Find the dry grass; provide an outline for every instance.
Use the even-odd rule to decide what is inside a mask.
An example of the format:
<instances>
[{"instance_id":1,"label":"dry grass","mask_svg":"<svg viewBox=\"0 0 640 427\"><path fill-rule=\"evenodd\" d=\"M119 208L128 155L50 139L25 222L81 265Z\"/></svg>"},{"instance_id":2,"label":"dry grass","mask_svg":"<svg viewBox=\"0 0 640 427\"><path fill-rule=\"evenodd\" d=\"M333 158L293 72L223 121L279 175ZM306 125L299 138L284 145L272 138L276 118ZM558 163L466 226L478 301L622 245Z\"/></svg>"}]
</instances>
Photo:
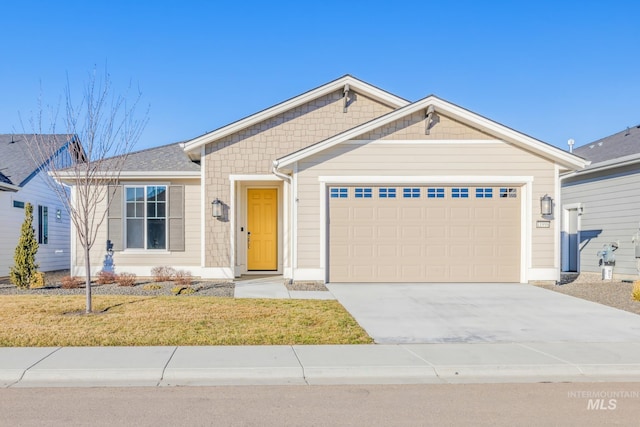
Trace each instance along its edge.
<instances>
[{"instance_id":1,"label":"dry grass","mask_svg":"<svg viewBox=\"0 0 640 427\"><path fill-rule=\"evenodd\" d=\"M94 315L78 314L84 311L84 297L80 296L0 296L0 325L0 346L149 346L172 345L249 345L346 344L371 343L371 339L337 301L300 300L244 300L208 297L192 298L156 297L94 296Z\"/></svg>"}]
</instances>

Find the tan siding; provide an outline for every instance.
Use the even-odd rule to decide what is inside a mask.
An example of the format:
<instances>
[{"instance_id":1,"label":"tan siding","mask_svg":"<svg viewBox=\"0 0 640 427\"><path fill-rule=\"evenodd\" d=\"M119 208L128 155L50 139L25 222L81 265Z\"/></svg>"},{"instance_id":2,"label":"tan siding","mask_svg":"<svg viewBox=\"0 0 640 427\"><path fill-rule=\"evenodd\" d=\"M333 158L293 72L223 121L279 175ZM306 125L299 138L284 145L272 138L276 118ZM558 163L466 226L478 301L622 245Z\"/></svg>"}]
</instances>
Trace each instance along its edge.
<instances>
[{"instance_id":1,"label":"tan siding","mask_svg":"<svg viewBox=\"0 0 640 427\"><path fill-rule=\"evenodd\" d=\"M231 204L229 174L270 174L273 160L361 124L389 112L392 108L356 93L345 114L343 110L342 89L262 122L207 146L205 154L205 177L206 193L204 203L209 203L216 197L226 204ZM214 221L208 218L205 225L206 242L205 267L229 267L230 222Z\"/></svg>"},{"instance_id":2,"label":"tan siding","mask_svg":"<svg viewBox=\"0 0 640 427\"><path fill-rule=\"evenodd\" d=\"M534 176L531 198L532 214L532 268L554 268L554 234L557 221L552 221L550 229L535 229L535 220L539 218L539 200L545 193L555 198L554 165L549 162L520 149L501 142L472 144L444 143L432 144L342 144L298 163L298 267L303 268L320 268L319 250L320 246L320 223L319 176L465 176ZM306 230L319 230L314 232Z\"/></svg>"},{"instance_id":3,"label":"tan siding","mask_svg":"<svg viewBox=\"0 0 640 427\"><path fill-rule=\"evenodd\" d=\"M185 186L185 210L184 214L185 224L185 251L163 252L137 252L117 251L113 254L116 273L126 272L128 267L151 267L159 265L170 266L200 266L200 238L201 232L200 227L201 219L200 187L199 180L172 180L170 184ZM95 245L91 253L91 266L101 266L105 253L105 249L107 221L105 221L98 234ZM82 249L78 243L76 249L76 266L84 266ZM168 182L164 181L157 184L165 184ZM146 180L144 184L150 184ZM106 202L103 203L106 209Z\"/></svg>"}]
</instances>

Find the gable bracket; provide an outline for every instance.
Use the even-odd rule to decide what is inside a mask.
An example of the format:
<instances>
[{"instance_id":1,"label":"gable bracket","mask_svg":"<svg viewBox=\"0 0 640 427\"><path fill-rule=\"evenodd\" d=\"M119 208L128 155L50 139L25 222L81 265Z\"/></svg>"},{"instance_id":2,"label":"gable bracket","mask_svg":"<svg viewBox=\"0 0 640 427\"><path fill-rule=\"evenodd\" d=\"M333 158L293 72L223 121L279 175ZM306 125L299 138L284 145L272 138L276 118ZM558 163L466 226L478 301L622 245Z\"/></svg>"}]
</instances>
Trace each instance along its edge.
<instances>
[{"instance_id":1,"label":"gable bracket","mask_svg":"<svg viewBox=\"0 0 640 427\"><path fill-rule=\"evenodd\" d=\"M439 122L439 118L435 114L435 107L431 104L427 109L425 115L426 120L425 121L425 134L428 135L430 134L430 130L435 124Z\"/></svg>"},{"instance_id":2,"label":"gable bracket","mask_svg":"<svg viewBox=\"0 0 640 427\"><path fill-rule=\"evenodd\" d=\"M349 94L350 88L349 84L345 84L343 91L343 113L345 113L347 112L347 108L349 104Z\"/></svg>"}]
</instances>

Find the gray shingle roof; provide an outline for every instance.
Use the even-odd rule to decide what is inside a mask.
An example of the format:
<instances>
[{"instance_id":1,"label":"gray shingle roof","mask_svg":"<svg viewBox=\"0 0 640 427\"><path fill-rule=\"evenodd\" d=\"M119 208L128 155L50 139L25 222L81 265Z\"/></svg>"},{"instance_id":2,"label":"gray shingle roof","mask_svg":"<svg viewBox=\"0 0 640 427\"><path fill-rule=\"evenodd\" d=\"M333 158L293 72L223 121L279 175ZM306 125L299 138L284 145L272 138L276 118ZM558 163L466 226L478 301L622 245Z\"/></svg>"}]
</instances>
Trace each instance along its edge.
<instances>
[{"instance_id":1,"label":"gray shingle roof","mask_svg":"<svg viewBox=\"0 0 640 427\"><path fill-rule=\"evenodd\" d=\"M150 171L177 172L200 171L200 166L189 158L178 142L177 143L146 149L128 154L121 172L134 171Z\"/></svg>"},{"instance_id":2,"label":"gray shingle roof","mask_svg":"<svg viewBox=\"0 0 640 427\"><path fill-rule=\"evenodd\" d=\"M61 148L71 140L72 135L60 134L43 134L38 136L37 140L33 134L0 134L0 176L0 181L10 184L22 186L42 164L37 164L30 153L28 145L36 143L36 141L44 141L49 144L54 144L56 151Z\"/></svg>"},{"instance_id":3,"label":"gray shingle roof","mask_svg":"<svg viewBox=\"0 0 640 427\"><path fill-rule=\"evenodd\" d=\"M637 154L640 154L640 125L638 125L601 139L577 148L573 150L573 153L586 159L591 161L593 165L598 163Z\"/></svg>"}]
</instances>

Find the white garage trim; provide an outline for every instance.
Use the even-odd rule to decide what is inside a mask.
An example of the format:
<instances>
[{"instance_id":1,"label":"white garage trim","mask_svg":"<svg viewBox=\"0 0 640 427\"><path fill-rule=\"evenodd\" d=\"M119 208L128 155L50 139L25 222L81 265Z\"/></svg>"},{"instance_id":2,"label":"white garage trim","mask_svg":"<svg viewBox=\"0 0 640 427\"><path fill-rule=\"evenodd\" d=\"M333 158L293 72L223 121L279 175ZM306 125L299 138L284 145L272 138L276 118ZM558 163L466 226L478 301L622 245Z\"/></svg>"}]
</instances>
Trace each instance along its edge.
<instances>
[{"instance_id":1,"label":"white garage trim","mask_svg":"<svg viewBox=\"0 0 640 427\"><path fill-rule=\"evenodd\" d=\"M327 189L330 185L341 184L345 185L365 183L370 184L402 184L406 183L419 184L486 184L517 184L522 186L521 213L521 243L520 282L525 283L534 276L546 276L549 272L530 268L531 264L531 204L533 177L527 176L393 176L319 176L320 216L320 243L319 247L320 259L320 272L322 276L315 279L327 282L329 278L327 265L328 261L327 253L328 249L327 234L328 199L327 194Z\"/></svg>"}]
</instances>

